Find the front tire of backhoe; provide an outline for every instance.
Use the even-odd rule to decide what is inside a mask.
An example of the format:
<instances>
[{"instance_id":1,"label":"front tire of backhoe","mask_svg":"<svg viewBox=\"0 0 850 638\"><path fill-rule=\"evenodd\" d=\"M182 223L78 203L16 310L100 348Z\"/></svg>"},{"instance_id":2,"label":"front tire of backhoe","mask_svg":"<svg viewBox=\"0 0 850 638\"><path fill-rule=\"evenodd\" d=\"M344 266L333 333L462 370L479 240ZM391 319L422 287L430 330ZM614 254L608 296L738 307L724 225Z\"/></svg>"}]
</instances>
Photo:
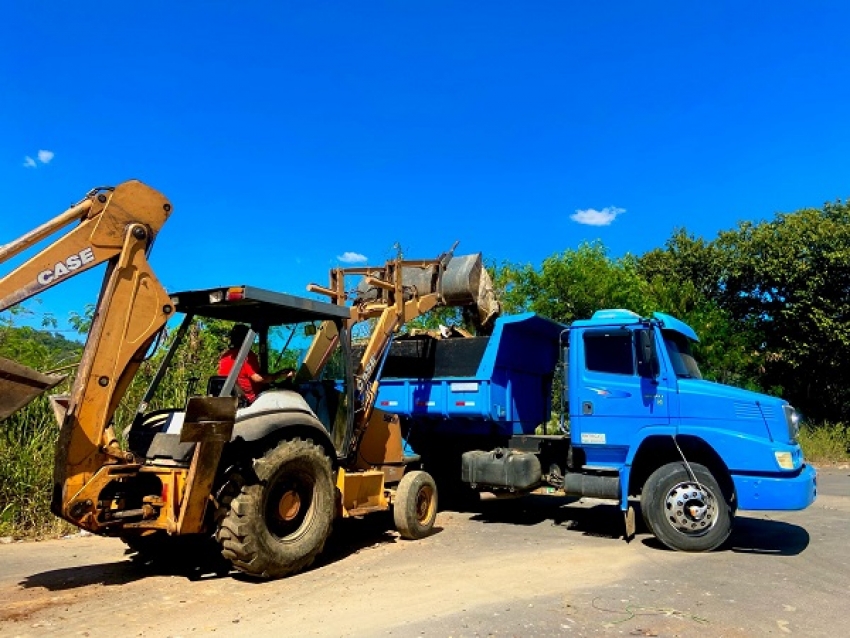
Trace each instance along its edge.
<instances>
[{"instance_id":1,"label":"front tire of backhoe","mask_svg":"<svg viewBox=\"0 0 850 638\"><path fill-rule=\"evenodd\" d=\"M220 523L216 536L222 548L222 555L243 573L259 578L277 578L293 574L308 567L322 550L331 530L334 514L334 490L330 460L321 448L308 440L295 439L282 442L254 461L253 468L256 479L243 484Z\"/></svg>"},{"instance_id":2,"label":"front tire of backhoe","mask_svg":"<svg viewBox=\"0 0 850 638\"><path fill-rule=\"evenodd\" d=\"M415 540L423 538L430 534L435 521L437 510L437 489L435 481L426 471L412 471L405 474L402 478L397 489L393 507L394 522L402 538L410 540Z\"/></svg>"}]
</instances>

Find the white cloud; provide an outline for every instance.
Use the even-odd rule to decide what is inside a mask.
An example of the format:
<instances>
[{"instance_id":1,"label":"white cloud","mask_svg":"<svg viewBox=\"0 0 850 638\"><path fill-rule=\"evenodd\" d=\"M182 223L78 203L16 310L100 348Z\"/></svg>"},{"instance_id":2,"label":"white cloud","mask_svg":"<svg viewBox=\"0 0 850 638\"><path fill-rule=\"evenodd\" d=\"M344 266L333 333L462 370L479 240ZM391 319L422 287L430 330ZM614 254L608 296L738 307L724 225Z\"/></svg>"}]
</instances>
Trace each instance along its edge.
<instances>
[{"instance_id":1,"label":"white cloud","mask_svg":"<svg viewBox=\"0 0 850 638\"><path fill-rule=\"evenodd\" d=\"M37 153L36 155L38 162L32 157L27 155L24 160L23 166L27 168L37 168L39 162L46 165L50 163L55 156L53 151L41 149Z\"/></svg>"},{"instance_id":2,"label":"white cloud","mask_svg":"<svg viewBox=\"0 0 850 638\"><path fill-rule=\"evenodd\" d=\"M364 255L359 253L347 251L341 255L337 255L337 260L344 263L362 263L367 261L367 257Z\"/></svg>"},{"instance_id":3,"label":"white cloud","mask_svg":"<svg viewBox=\"0 0 850 638\"><path fill-rule=\"evenodd\" d=\"M590 209L580 210L576 210L570 218L574 221L580 224L594 226L608 226L621 214L626 212L624 208L613 207L606 207L601 210Z\"/></svg>"}]
</instances>

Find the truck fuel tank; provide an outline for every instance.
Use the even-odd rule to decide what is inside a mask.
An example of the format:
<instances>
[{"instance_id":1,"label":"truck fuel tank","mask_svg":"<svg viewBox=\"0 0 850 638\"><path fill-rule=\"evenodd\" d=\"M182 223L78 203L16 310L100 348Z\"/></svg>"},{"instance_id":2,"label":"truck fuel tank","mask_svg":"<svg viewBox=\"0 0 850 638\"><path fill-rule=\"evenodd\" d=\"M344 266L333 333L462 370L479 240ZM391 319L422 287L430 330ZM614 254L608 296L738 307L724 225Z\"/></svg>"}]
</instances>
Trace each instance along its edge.
<instances>
[{"instance_id":1,"label":"truck fuel tank","mask_svg":"<svg viewBox=\"0 0 850 638\"><path fill-rule=\"evenodd\" d=\"M462 481L473 486L525 491L538 486L542 481L542 474L540 461L536 454L498 448L490 452L480 451L470 451L462 454Z\"/></svg>"}]
</instances>

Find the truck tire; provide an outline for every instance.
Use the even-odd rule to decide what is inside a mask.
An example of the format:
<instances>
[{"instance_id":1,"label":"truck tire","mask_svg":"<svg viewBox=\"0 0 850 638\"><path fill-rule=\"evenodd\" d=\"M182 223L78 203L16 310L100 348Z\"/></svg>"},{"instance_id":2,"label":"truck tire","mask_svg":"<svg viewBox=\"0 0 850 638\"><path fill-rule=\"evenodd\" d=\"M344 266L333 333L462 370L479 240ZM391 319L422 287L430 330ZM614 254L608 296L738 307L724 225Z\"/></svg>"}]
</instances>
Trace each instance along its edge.
<instances>
[{"instance_id":1,"label":"truck tire","mask_svg":"<svg viewBox=\"0 0 850 638\"><path fill-rule=\"evenodd\" d=\"M684 463L676 462L664 465L650 475L643 488L641 498L642 515L650 531L665 545L674 550L692 552L705 552L715 549L725 542L731 533L733 512L713 475L705 466L695 463L689 463L697 481L692 480Z\"/></svg>"},{"instance_id":2,"label":"truck tire","mask_svg":"<svg viewBox=\"0 0 850 638\"><path fill-rule=\"evenodd\" d=\"M221 554L243 573L259 578L278 578L298 572L308 567L322 550L331 530L334 514L334 490L330 460L321 447L308 440L295 439L281 442L252 463L256 480L244 481L219 524L216 537L221 547Z\"/></svg>"},{"instance_id":3,"label":"truck tire","mask_svg":"<svg viewBox=\"0 0 850 638\"><path fill-rule=\"evenodd\" d=\"M393 508L394 523L402 538L410 540L420 539L430 534L434 524L437 512L437 490L435 480L425 471L411 471L403 476L396 491Z\"/></svg>"}]
</instances>

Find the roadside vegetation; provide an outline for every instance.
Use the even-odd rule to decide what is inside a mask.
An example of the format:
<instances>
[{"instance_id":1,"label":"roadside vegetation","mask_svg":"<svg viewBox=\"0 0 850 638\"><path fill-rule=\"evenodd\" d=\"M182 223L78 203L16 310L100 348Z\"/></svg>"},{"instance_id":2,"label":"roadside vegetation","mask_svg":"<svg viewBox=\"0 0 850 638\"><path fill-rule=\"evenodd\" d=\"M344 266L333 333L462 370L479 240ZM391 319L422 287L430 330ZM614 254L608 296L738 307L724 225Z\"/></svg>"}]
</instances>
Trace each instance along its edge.
<instances>
[{"instance_id":1,"label":"roadside vegetation","mask_svg":"<svg viewBox=\"0 0 850 638\"><path fill-rule=\"evenodd\" d=\"M806 458L811 462L815 464L827 465L845 463L850 462L850 429L845 424L824 423L816 425L805 424L801 430L799 439Z\"/></svg>"},{"instance_id":2,"label":"roadside vegetation","mask_svg":"<svg viewBox=\"0 0 850 638\"><path fill-rule=\"evenodd\" d=\"M815 464L850 462L850 299L850 206L838 201L818 208L778 214L772 221L743 222L708 242L678 228L663 246L639 256L610 257L602 243L590 243L550 256L539 266L506 262L489 264L506 313L532 311L566 323L589 316L598 308L628 308L647 316L656 310L674 315L689 323L702 338L695 351L705 378L787 398L806 418L799 437L807 458ZM49 513L49 498L57 427L49 402L43 397L0 424L0 537L47 536L71 530ZM50 331L57 323L45 315L42 330L21 326L22 307L0 317L0 355L42 371L61 369L72 375L83 345ZM217 322L197 322L191 327L186 347L178 354L162 387L162 405L179 405L214 372L218 354L225 347L227 327ZM115 418L118 431L128 423L162 355L162 347L141 368ZM461 313L441 311L414 323L419 329L462 320ZM80 337L88 330L89 307L70 319ZM555 420L545 427L550 434L558 429Z\"/></svg>"},{"instance_id":3,"label":"roadside vegetation","mask_svg":"<svg viewBox=\"0 0 850 638\"><path fill-rule=\"evenodd\" d=\"M54 453L57 429L51 407L46 398L41 398L0 424L0 537L60 534L72 529L50 513L49 505ZM0 355L43 371L54 370L77 361L81 352L81 344L52 333L27 327L15 327L14 322L26 311L19 309L0 326ZM67 380L55 389L60 392L67 389ZM46 317L45 328L52 327L51 319Z\"/></svg>"},{"instance_id":4,"label":"roadside vegetation","mask_svg":"<svg viewBox=\"0 0 850 638\"><path fill-rule=\"evenodd\" d=\"M0 424L0 537L35 538L60 535L76 531L75 527L63 522L50 512L50 498L55 447L59 428L47 396L42 396ZM202 322L198 320L191 327L182 347L178 351L151 409L184 404L188 395L199 388L198 384L216 372L218 357L227 340L228 327L219 322ZM81 341L69 340L59 334L14 325L14 316L0 327L0 356L42 371L60 370L70 376L51 393L68 392L84 345ZM119 407L115 417L116 432L120 440L123 428L131 422L133 415L165 352L166 347L160 347L152 357L144 363ZM84 333L89 329L90 308L76 319L76 327ZM173 331L163 341L166 346L173 335Z\"/></svg>"}]
</instances>

